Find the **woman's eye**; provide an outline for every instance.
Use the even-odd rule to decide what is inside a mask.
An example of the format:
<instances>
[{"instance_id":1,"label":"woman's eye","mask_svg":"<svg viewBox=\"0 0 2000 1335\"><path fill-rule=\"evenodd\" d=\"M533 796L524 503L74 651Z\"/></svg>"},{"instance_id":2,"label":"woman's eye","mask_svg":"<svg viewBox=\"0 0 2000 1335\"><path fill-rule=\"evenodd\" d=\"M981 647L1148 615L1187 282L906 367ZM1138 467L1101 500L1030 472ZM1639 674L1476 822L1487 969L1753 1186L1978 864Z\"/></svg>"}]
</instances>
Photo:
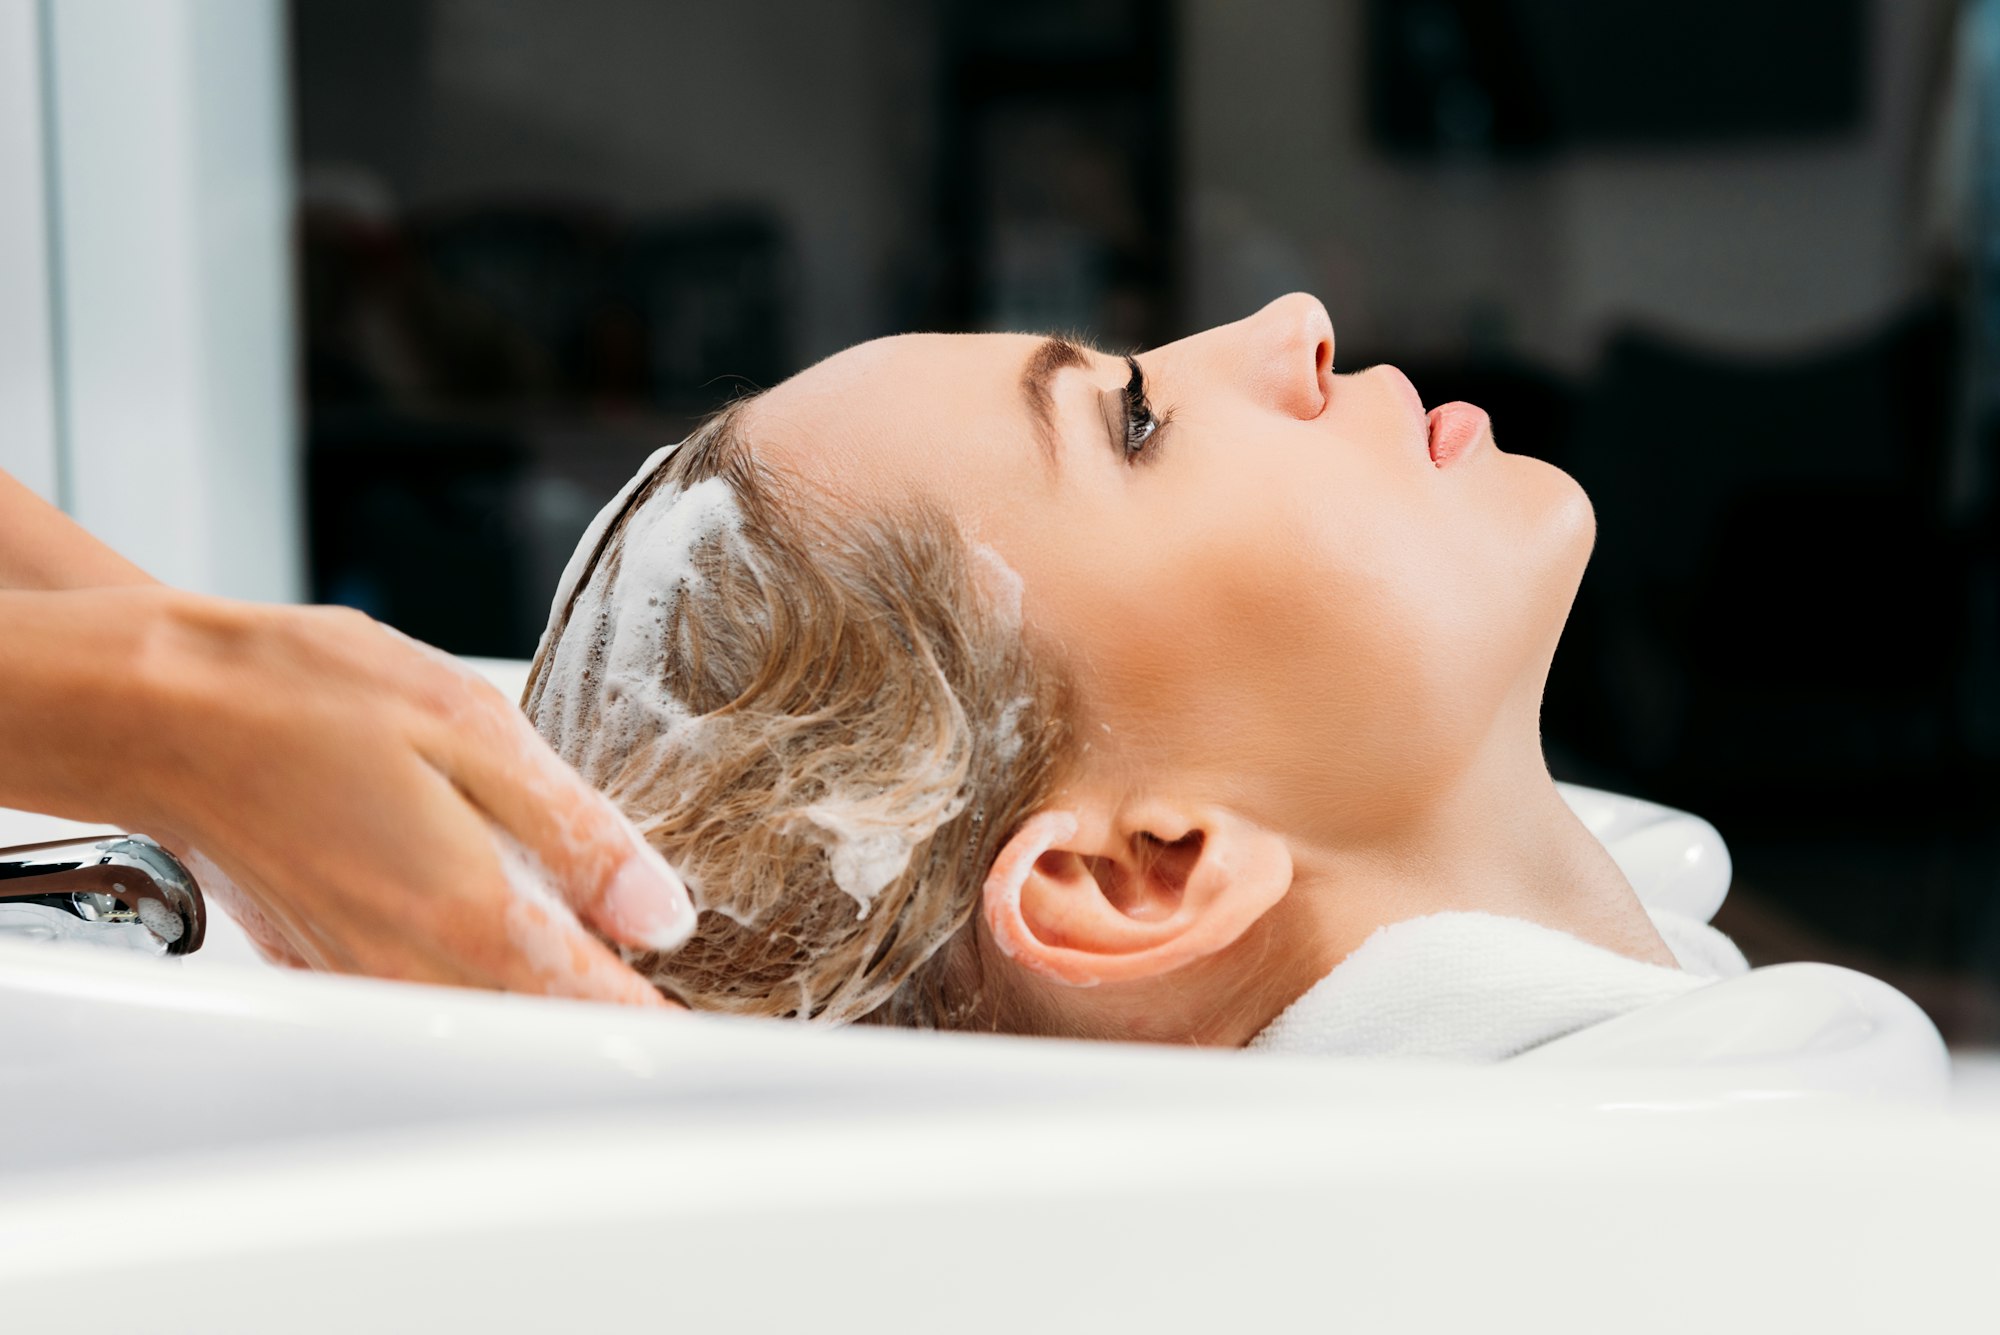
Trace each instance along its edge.
<instances>
[{"instance_id":1,"label":"woman's eye","mask_svg":"<svg viewBox=\"0 0 2000 1335\"><path fill-rule=\"evenodd\" d=\"M1124 405L1124 447L1128 460L1142 454L1149 440L1157 430L1160 424L1146 397L1144 377L1135 359L1127 355L1130 377L1123 391Z\"/></svg>"}]
</instances>

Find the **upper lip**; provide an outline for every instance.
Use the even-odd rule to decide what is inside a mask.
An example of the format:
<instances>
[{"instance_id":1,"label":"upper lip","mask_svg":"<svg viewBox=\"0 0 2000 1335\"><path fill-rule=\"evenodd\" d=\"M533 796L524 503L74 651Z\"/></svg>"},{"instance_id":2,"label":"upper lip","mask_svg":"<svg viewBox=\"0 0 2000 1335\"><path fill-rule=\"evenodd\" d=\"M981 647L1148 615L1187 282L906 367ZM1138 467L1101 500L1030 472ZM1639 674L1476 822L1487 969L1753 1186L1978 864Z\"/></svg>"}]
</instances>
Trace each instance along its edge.
<instances>
[{"instance_id":1,"label":"upper lip","mask_svg":"<svg viewBox=\"0 0 2000 1335\"><path fill-rule=\"evenodd\" d=\"M1428 414L1421 395L1407 375L1400 368L1384 363L1380 368L1391 374L1398 391L1409 403L1418 424L1422 426L1427 442L1429 437Z\"/></svg>"}]
</instances>

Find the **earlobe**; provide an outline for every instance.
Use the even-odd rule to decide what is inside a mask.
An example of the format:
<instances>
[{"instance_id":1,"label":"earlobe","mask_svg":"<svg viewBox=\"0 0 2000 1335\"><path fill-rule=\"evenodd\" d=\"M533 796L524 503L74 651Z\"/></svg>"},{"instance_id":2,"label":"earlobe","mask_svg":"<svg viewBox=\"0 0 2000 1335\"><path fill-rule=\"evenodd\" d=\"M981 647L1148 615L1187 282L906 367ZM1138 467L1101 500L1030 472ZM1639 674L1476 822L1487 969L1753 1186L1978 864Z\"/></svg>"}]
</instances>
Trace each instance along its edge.
<instances>
[{"instance_id":1,"label":"earlobe","mask_svg":"<svg viewBox=\"0 0 2000 1335\"><path fill-rule=\"evenodd\" d=\"M1158 976L1230 946L1289 890L1292 872L1289 848L1281 838L1223 810L1182 811L1149 804L1084 820L1076 812L1051 809L1029 818L1002 849L984 886L982 910L987 928L1001 954L1039 977L1077 988Z\"/></svg>"}]
</instances>

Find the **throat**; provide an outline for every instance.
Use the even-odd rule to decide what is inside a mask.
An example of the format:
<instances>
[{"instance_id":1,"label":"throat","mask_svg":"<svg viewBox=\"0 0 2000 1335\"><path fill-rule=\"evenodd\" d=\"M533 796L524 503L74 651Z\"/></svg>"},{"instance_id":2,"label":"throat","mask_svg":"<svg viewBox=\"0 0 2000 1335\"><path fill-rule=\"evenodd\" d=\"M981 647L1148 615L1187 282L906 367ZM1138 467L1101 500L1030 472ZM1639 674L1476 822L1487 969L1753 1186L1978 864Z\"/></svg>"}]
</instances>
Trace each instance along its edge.
<instances>
[{"instance_id":1,"label":"throat","mask_svg":"<svg viewBox=\"0 0 2000 1335\"><path fill-rule=\"evenodd\" d=\"M1494 909L1560 930L1589 943L1642 962L1673 968L1679 967L1627 877L1602 843L1586 828L1545 773L1526 789L1505 833L1482 855L1490 861L1494 897L1507 899L1512 907Z\"/></svg>"},{"instance_id":2,"label":"throat","mask_svg":"<svg viewBox=\"0 0 2000 1335\"><path fill-rule=\"evenodd\" d=\"M1532 774L1518 766L1512 774L1465 786L1432 808L1441 814L1402 831L1389 847L1341 850L1323 845L1299 859L1302 875L1286 908L1301 916L1290 928L1319 943L1317 966L1322 974L1331 970L1381 926L1441 912L1474 911L1527 920L1641 962L1672 968L1679 966L1621 868L1566 802L1537 756Z\"/></svg>"}]
</instances>

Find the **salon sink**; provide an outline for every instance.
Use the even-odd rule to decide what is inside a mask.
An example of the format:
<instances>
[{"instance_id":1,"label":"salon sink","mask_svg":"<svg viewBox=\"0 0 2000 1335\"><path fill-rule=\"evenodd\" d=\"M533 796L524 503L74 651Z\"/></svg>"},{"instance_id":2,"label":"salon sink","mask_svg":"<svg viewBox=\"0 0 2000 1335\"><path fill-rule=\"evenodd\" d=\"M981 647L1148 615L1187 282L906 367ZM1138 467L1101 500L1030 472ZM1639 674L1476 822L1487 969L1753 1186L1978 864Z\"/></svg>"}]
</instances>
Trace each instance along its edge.
<instances>
[{"instance_id":1,"label":"salon sink","mask_svg":"<svg viewBox=\"0 0 2000 1335\"><path fill-rule=\"evenodd\" d=\"M1982 1304L2000 1176L2000 1119L1955 1117L1931 1105L1773 1083L1769 1071L1410 1066L753 1023L223 965L208 968L60 946L0 947L0 1322L16 1330L272 1331L617 1329L638 1323L721 1330L877 1329L949 1311L952 1332L1035 1329L1272 1330L1338 1309L1344 1328L1508 1328L1495 1312L1531 1313L1537 1330L1706 1328L1718 1310L1777 1329L1955 1329ZM1644 1296L1645 1320L1603 1322Z\"/></svg>"},{"instance_id":2,"label":"salon sink","mask_svg":"<svg viewBox=\"0 0 2000 1335\"><path fill-rule=\"evenodd\" d=\"M268 967L217 914L202 952L179 959L145 958L74 945L0 942L0 1324L18 1330L606 1329L639 1323L701 1329L947 1328L1254 1329L1339 1313L1343 1325L1505 1325L1508 1311L1540 1329L1709 1326L1718 1311L1779 1327L1951 1329L1963 1324L1994 1243L1990 1201L2000 1194L2000 1118L1943 1111L1941 1060L1897 1002L1835 969L1817 1001L1762 1006L1763 1026L1711 1022L1705 1045L1611 1047L1591 1059L1467 1068L796 1026L297 973ZM1710 827L1689 815L1577 789L1566 795L1608 846L1705 918L1727 890L1727 851ZM0 846L90 829L0 812Z\"/></svg>"}]
</instances>

